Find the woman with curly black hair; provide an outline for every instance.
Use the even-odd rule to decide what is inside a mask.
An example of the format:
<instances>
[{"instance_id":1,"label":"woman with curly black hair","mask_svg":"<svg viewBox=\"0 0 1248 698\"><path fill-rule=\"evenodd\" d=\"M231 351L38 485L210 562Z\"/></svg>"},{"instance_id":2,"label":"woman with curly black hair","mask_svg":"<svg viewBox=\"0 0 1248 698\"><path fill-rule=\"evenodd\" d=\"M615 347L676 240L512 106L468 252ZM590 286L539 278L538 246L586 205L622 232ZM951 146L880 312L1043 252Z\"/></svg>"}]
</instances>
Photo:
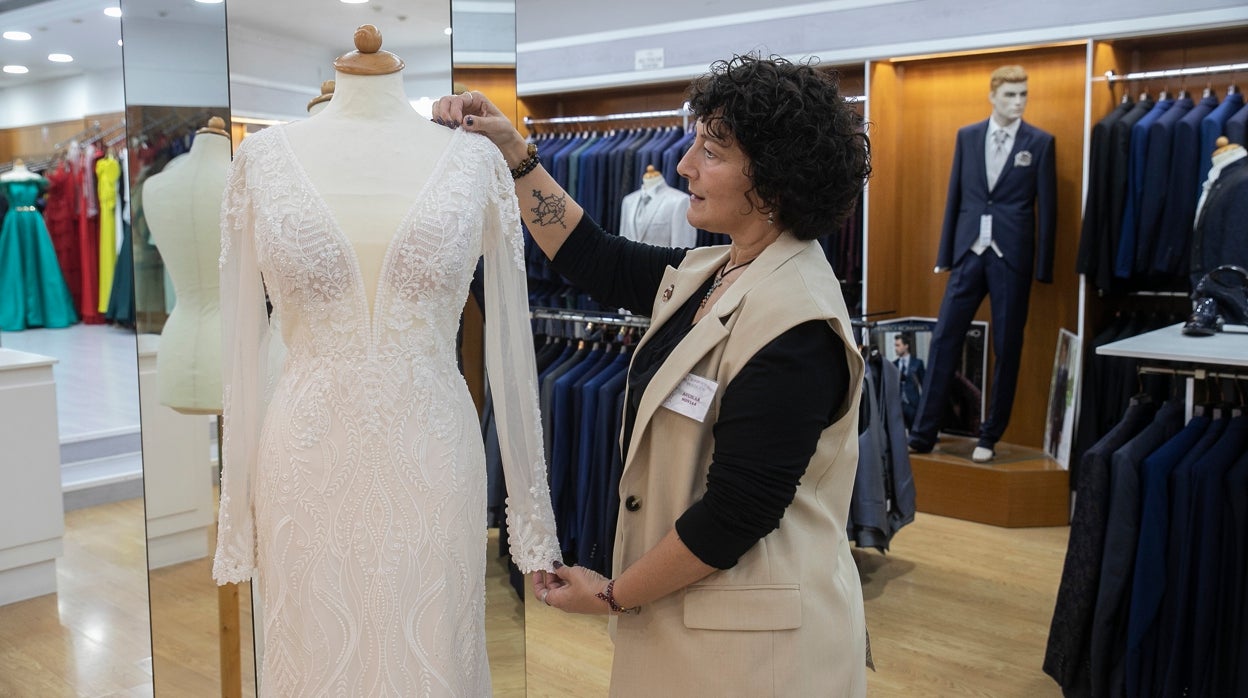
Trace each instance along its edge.
<instances>
[{"instance_id":1,"label":"woman with curly black hair","mask_svg":"<svg viewBox=\"0 0 1248 698\"><path fill-rule=\"evenodd\" d=\"M606 234L541 166L536 152L487 99L477 91L443 98L434 107L435 120L490 137L512 169L522 217L554 268L605 305L652 316L652 323L629 368L621 442L624 456L612 581L582 567L556 565L556 574L536 573L533 591L547 604L569 612L613 614L615 650L610 695L852 696L865 694L865 626L860 582L844 531L857 464L858 401L863 368L838 282L815 238L835 230L854 204L870 172L870 144L852 108L842 100L834 74L774 57L741 56L717 63L688 89L697 137L677 169L689 181L691 225L730 236L731 245L687 250L649 246Z\"/></svg>"}]
</instances>

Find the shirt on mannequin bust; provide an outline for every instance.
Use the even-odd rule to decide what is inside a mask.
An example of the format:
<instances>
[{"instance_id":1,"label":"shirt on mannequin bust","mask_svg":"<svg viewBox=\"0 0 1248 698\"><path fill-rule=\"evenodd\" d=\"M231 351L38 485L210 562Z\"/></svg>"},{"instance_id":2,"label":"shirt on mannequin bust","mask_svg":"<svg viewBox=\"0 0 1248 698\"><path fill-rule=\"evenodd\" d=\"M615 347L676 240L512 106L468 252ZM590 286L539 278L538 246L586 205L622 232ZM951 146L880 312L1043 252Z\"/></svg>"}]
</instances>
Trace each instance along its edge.
<instances>
[{"instance_id":1,"label":"shirt on mannequin bust","mask_svg":"<svg viewBox=\"0 0 1248 698\"><path fill-rule=\"evenodd\" d=\"M626 195L621 203L621 218L620 235L627 239L650 244L678 248L691 248L696 246L696 230L687 220L689 201L688 195L668 185L661 174L649 164L640 189Z\"/></svg>"},{"instance_id":2,"label":"shirt on mannequin bust","mask_svg":"<svg viewBox=\"0 0 1248 698\"><path fill-rule=\"evenodd\" d=\"M221 321L219 296L220 204L231 159L231 143L221 118L213 116L207 127L198 130L190 149L177 163L143 182L144 212L151 234L172 279L178 301L163 329L157 359L160 403L186 414L218 414L221 410Z\"/></svg>"}]
</instances>

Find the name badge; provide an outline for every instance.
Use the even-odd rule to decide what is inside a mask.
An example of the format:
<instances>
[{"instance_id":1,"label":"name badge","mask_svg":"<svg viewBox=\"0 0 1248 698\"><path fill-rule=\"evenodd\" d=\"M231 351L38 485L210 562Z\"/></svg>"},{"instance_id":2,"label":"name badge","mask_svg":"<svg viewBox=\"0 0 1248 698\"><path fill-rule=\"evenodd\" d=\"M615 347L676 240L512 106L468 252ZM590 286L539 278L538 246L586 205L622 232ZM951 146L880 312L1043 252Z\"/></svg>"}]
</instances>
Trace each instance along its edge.
<instances>
[{"instance_id":1,"label":"name badge","mask_svg":"<svg viewBox=\"0 0 1248 698\"><path fill-rule=\"evenodd\" d=\"M986 247L990 245L992 241L992 214L985 214L981 216L978 240L978 245L982 247Z\"/></svg>"},{"instance_id":2,"label":"name badge","mask_svg":"<svg viewBox=\"0 0 1248 698\"><path fill-rule=\"evenodd\" d=\"M718 386L717 382L688 373L663 402L662 406L673 411L691 418L699 422L704 422Z\"/></svg>"}]
</instances>

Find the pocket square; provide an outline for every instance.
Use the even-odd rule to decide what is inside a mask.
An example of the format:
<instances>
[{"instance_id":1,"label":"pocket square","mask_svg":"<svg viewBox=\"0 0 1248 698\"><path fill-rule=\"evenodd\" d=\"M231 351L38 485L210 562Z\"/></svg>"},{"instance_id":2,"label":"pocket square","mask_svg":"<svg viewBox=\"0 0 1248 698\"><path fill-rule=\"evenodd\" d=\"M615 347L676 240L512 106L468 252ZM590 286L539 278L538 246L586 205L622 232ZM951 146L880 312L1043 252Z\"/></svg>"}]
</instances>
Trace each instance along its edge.
<instances>
[{"instance_id":1,"label":"pocket square","mask_svg":"<svg viewBox=\"0 0 1248 698\"><path fill-rule=\"evenodd\" d=\"M1032 158L1030 151L1021 151L1015 155L1014 164L1015 167L1026 167L1031 164Z\"/></svg>"}]
</instances>

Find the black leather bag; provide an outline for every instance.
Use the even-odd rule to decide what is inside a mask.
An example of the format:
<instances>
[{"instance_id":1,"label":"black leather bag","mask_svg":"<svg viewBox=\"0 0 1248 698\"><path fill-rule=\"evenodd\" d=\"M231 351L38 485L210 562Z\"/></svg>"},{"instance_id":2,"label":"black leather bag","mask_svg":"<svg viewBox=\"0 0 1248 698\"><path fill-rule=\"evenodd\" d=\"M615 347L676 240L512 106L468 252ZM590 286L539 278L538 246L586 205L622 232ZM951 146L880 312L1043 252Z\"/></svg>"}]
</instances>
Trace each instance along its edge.
<instances>
[{"instance_id":1,"label":"black leather bag","mask_svg":"<svg viewBox=\"0 0 1248 698\"><path fill-rule=\"evenodd\" d=\"M1248 270L1236 265L1225 264L1217 267L1206 274L1197 284L1192 293L1194 309L1183 329L1183 333L1192 336L1209 336L1221 330L1224 323L1248 325Z\"/></svg>"}]
</instances>

